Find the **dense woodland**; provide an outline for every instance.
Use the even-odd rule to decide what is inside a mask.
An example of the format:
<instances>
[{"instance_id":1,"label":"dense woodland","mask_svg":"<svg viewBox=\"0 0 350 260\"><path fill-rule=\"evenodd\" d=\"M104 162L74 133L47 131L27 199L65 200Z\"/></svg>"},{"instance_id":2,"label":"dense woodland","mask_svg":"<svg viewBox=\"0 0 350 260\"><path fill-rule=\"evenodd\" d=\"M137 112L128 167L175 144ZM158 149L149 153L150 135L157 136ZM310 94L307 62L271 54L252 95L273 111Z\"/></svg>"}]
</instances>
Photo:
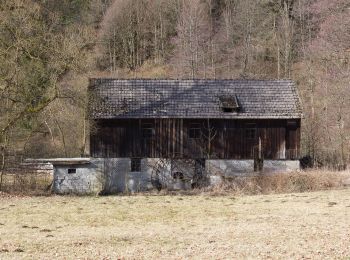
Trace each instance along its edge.
<instances>
[{"instance_id":1,"label":"dense woodland","mask_svg":"<svg viewBox=\"0 0 350 260\"><path fill-rule=\"evenodd\" d=\"M343 165L349 162L350 146L350 1L344 0L146 0L0 0L0 137L1 171L13 160L19 160L23 157L34 157L79 156L86 154L88 145L87 138L89 130L86 112L88 77L153 78L235 78L278 79L291 78L296 82L301 96L304 114L302 125L302 154L311 156L318 165Z\"/></svg>"}]
</instances>

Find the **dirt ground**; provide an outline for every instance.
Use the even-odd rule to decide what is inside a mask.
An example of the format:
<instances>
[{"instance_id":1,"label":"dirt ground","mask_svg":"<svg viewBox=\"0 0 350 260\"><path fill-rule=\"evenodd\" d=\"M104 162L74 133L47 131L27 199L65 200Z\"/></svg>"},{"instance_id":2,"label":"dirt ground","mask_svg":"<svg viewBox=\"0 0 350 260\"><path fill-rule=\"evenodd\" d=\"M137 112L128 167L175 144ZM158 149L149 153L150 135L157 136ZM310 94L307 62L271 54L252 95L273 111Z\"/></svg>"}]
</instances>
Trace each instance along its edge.
<instances>
[{"instance_id":1,"label":"dirt ground","mask_svg":"<svg viewBox=\"0 0 350 260\"><path fill-rule=\"evenodd\" d=\"M154 196L69 197L16 197L0 196L0 259L161 259L196 259L269 258L278 259L291 258L295 259L308 258L316 259L331 258L350 258L350 189L307 193L249 196Z\"/></svg>"}]
</instances>

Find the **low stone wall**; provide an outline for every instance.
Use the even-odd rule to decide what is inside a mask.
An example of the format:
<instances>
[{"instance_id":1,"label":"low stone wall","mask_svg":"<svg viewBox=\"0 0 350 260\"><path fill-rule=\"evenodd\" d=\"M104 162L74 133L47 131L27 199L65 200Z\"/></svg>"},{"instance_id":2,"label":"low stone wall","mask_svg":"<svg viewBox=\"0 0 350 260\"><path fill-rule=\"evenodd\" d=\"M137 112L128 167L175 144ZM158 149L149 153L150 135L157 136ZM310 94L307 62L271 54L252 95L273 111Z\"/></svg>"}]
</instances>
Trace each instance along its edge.
<instances>
[{"instance_id":1,"label":"low stone wall","mask_svg":"<svg viewBox=\"0 0 350 260\"><path fill-rule=\"evenodd\" d=\"M254 170L254 160L206 160L206 169L211 175L228 177L233 176L246 176L258 174ZM283 173L288 172L295 171L300 169L299 161L291 160L264 160L264 164L262 173L266 174L275 173Z\"/></svg>"},{"instance_id":2,"label":"low stone wall","mask_svg":"<svg viewBox=\"0 0 350 260\"><path fill-rule=\"evenodd\" d=\"M173 160L168 159L152 158L142 159L142 171L141 176L147 174L148 179L151 186L146 188L151 189L159 187L165 188L169 190L186 190L191 188L190 176L191 178L194 172L193 168L188 164L188 160L175 159ZM184 173L183 179L174 178L173 173L180 173L178 172Z\"/></svg>"},{"instance_id":3,"label":"low stone wall","mask_svg":"<svg viewBox=\"0 0 350 260\"><path fill-rule=\"evenodd\" d=\"M147 158L141 160L141 172L131 172L131 160L128 158L92 158L89 163L84 164L64 165L54 165L54 175L53 192L59 194L114 194L126 192L137 192L160 188L171 190L179 190L190 189L194 172L194 163L188 160L170 160L155 158ZM206 172L209 173L209 184L214 185L220 182L223 177L238 176L245 176L255 174L253 160L206 160ZM282 161L264 160L264 173L285 172L293 171L299 169L299 161ZM181 179L174 177L174 173L182 173Z\"/></svg>"},{"instance_id":4,"label":"low stone wall","mask_svg":"<svg viewBox=\"0 0 350 260\"><path fill-rule=\"evenodd\" d=\"M61 165L63 164L54 165L54 175L53 192L57 194L114 194L126 192L139 192L153 189L157 181L154 175L156 168L159 172L159 176L158 181L161 183L162 187L168 182L171 176L170 169L171 164L159 159L141 159L141 172L131 172L131 159L127 158L92 158L90 162L91 163L83 164ZM69 173L69 170L73 170L75 173ZM162 164L159 163L161 160Z\"/></svg>"},{"instance_id":5,"label":"low stone wall","mask_svg":"<svg viewBox=\"0 0 350 260\"><path fill-rule=\"evenodd\" d=\"M127 174L130 170L130 159L124 158L108 158L104 159L97 159L102 161L103 163L103 168L102 170L104 174L104 180L102 193L106 194L123 192L125 190Z\"/></svg>"}]
</instances>

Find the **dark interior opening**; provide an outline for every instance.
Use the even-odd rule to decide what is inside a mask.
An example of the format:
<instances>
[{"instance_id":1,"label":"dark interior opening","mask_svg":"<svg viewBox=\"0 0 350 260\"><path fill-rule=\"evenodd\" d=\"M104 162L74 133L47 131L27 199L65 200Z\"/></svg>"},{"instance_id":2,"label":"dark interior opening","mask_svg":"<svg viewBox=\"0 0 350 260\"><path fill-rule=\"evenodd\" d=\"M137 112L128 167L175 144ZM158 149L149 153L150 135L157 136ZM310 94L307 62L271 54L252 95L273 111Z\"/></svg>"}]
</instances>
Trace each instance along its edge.
<instances>
[{"instance_id":1,"label":"dark interior opening","mask_svg":"<svg viewBox=\"0 0 350 260\"><path fill-rule=\"evenodd\" d=\"M257 133L256 124L248 124L246 125L245 134L247 139L250 140L255 140L257 136Z\"/></svg>"},{"instance_id":2,"label":"dark interior opening","mask_svg":"<svg viewBox=\"0 0 350 260\"><path fill-rule=\"evenodd\" d=\"M142 136L144 139L148 139L153 137L154 133L154 131L153 124L149 123L145 124L143 124L142 127Z\"/></svg>"},{"instance_id":3,"label":"dark interior opening","mask_svg":"<svg viewBox=\"0 0 350 260\"><path fill-rule=\"evenodd\" d=\"M232 108L224 107L222 108L223 112L228 113L234 112L234 109Z\"/></svg>"},{"instance_id":4,"label":"dark interior opening","mask_svg":"<svg viewBox=\"0 0 350 260\"><path fill-rule=\"evenodd\" d=\"M193 139L197 139L200 138L201 134L200 124L191 124L190 126L188 136L189 134L189 138Z\"/></svg>"},{"instance_id":5,"label":"dark interior opening","mask_svg":"<svg viewBox=\"0 0 350 260\"><path fill-rule=\"evenodd\" d=\"M173 178L176 179L183 180L184 178L184 174L181 172L174 172L173 174Z\"/></svg>"},{"instance_id":6,"label":"dark interior opening","mask_svg":"<svg viewBox=\"0 0 350 260\"><path fill-rule=\"evenodd\" d=\"M223 96L219 97L220 102L221 104L221 108L223 112L228 113L235 112L239 112L240 108L239 102L237 97L236 95L233 95L229 96Z\"/></svg>"},{"instance_id":7,"label":"dark interior opening","mask_svg":"<svg viewBox=\"0 0 350 260\"><path fill-rule=\"evenodd\" d=\"M140 172L141 170L141 158L132 158L131 161L131 172Z\"/></svg>"},{"instance_id":8,"label":"dark interior opening","mask_svg":"<svg viewBox=\"0 0 350 260\"><path fill-rule=\"evenodd\" d=\"M75 168L71 168L69 169L68 170L68 174L75 174L76 173L76 169Z\"/></svg>"}]
</instances>

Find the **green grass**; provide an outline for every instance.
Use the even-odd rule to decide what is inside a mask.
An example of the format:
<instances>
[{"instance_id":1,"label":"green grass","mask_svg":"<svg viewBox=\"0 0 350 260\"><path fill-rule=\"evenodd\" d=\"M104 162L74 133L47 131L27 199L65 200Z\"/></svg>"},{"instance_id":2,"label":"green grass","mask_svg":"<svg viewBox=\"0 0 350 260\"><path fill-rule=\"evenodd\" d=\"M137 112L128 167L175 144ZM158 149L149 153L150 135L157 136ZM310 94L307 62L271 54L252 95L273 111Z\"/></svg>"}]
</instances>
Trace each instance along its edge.
<instances>
[{"instance_id":1,"label":"green grass","mask_svg":"<svg viewBox=\"0 0 350 260\"><path fill-rule=\"evenodd\" d=\"M253 258L299 258L303 257L318 258L342 258L350 256L350 190L339 190L308 193L248 196L144 196L78 197L28 197L0 198L0 259L115 259L119 258L134 259L175 259L192 258L196 259Z\"/></svg>"}]
</instances>

